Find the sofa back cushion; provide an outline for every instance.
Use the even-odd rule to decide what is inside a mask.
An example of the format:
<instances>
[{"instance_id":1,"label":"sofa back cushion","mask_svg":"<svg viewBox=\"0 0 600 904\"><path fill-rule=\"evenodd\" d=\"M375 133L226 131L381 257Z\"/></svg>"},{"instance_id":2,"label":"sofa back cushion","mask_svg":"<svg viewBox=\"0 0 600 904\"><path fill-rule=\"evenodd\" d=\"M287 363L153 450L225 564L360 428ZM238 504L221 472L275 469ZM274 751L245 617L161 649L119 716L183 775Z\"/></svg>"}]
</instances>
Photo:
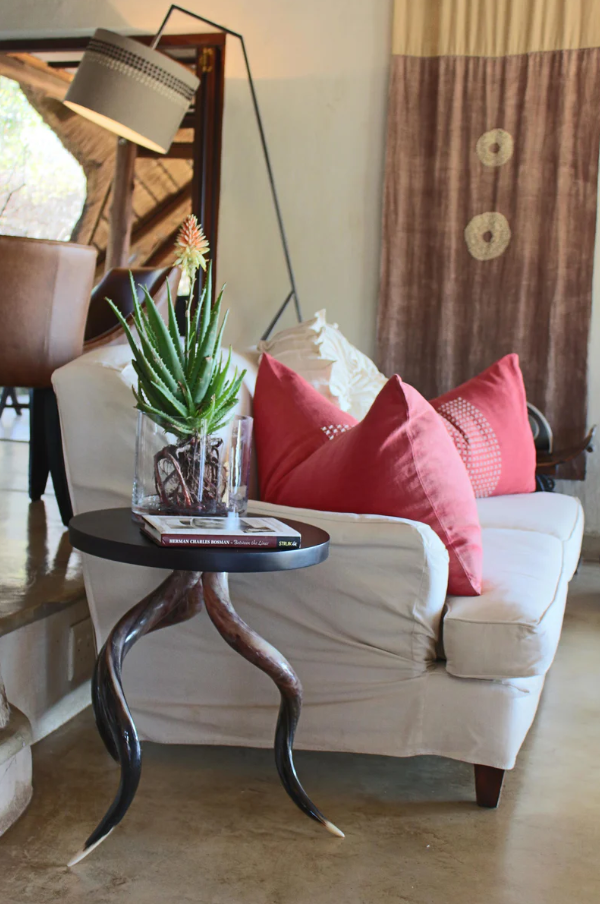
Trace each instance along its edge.
<instances>
[{"instance_id":1,"label":"sofa back cushion","mask_svg":"<svg viewBox=\"0 0 600 904\"><path fill-rule=\"evenodd\" d=\"M467 469L476 497L481 497L535 492L536 453L533 436L529 422L524 384L517 354L509 354L472 379L431 402L436 411L441 415Z\"/></svg>"},{"instance_id":2,"label":"sofa back cushion","mask_svg":"<svg viewBox=\"0 0 600 904\"><path fill-rule=\"evenodd\" d=\"M386 384L361 423L331 404L291 369L264 354L259 370L254 400L255 432L261 499L276 504L320 510L385 515L426 523L437 533L449 552L449 592L464 595L479 594L481 584L481 537L475 499L464 465L440 418L421 394L394 376Z\"/></svg>"},{"instance_id":3,"label":"sofa back cushion","mask_svg":"<svg viewBox=\"0 0 600 904\"><path fill-rule=\"evenodd\" d=\"M270 339L261 341L258 345L259 354L267 353L299 374L325 398L343 411L360 420L364 417L388 379L378 371L374 363L347 340L336 324L327 323L325 310L320 310L312 318L285 330L281 330Z\"/></svg>"}]
</instances>

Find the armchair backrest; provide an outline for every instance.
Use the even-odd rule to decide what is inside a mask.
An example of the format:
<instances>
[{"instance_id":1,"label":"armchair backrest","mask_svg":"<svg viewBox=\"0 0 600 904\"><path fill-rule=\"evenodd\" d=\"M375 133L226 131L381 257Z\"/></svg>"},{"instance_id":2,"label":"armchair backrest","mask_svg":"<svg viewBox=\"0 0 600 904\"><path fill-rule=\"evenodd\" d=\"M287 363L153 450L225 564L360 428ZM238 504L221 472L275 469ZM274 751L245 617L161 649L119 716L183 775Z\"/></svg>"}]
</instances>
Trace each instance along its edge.
<instances>
[{"instance_id":1,"label":"armchair backrest","mask_svg":"<svg viewBox=\"0 0 600 904\"><path fill-rule=\"evenodd\" d=\"M0 235L0 386L48 387L54 370L81 355L89 300L93 282L97 253L95 248L73 243Z\"/></svg>"},{"instance_id":2,"label":"armchair backrest","mask_svg":"<svg viewBox=\"0 0 600 904\"><path fill-rule=\"evenodd\" d=\"M126 343L125 333L106 301L107 297L111 299L126 319L129 325L133 326L133 302L128 268L113 268L107 272L92 292L85 332L84 352L88 352L105 346L118 345ZM144 286L152 297L166 322L167 316L167 283L170 288L173 301L175 301L182 272L177 266L161 268L135 268L131 270L136 286L138 301L144 302Z\"/></svg>"}]
</instances>

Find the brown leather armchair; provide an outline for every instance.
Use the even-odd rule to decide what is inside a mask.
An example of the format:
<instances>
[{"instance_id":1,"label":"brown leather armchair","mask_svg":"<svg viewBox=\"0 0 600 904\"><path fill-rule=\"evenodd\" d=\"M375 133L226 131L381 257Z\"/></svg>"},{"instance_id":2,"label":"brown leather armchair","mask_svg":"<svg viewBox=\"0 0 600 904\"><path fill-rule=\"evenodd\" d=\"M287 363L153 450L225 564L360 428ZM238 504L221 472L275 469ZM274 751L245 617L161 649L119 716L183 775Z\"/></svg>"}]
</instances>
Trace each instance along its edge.
<instances>
[{"instance_id":1,"label":"brown leather armchair","mask_svg":"<svg viewBox=\"0 0 600 904\"><path fill-rule=\"evenodd\" d=\"M127 320L129 326L133 328L133 305L128 268L115 268L108 271L92 292L85 332L84 353L102 347L126 342L124 331L105 299L110 298ZM131 270L137 290L138 299L142 304L144 300L144 286L154 300L163 319L167 322L167 284L169 285L173 302L176 300L181 274L181 268L175 266L162 268L139 268Z\"/></svg>"},{"instance_id":2,"label":"brown leather armchair","mask_svg":"<svg viewBox=\"0 0 600 904\"><path fill-rule=\"evenodd\" d=\"M71 243L0 235L0 386L19 386L33 388L50 388L52 371L81 355L97 254L95 248Z\"/></svg>"},{"instance_id":3,"label":"brown leather armchair","mask_svg":"<svg viewBox=\"0 0 600 904\"><path fill-rule=\"evenodd\" d=\"M0 235L0 387L27 387L31 389L30 497L33 502L42 496L51 472L62 519L67 524L71 508L64 467L57 406L51 386L52 371L81 355L90 296L94 277L97 253L95 248L71 243Z\"/></svg>"}]
</instances>

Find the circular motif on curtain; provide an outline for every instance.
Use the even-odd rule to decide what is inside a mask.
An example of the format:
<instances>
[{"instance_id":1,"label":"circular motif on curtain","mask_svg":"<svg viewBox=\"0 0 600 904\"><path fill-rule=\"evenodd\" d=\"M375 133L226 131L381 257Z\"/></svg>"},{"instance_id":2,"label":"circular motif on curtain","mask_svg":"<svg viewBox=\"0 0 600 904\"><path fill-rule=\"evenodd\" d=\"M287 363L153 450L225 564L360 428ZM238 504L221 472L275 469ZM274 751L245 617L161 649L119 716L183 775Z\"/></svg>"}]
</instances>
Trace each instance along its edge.
<instances>
[{"instance_id":1,"label":"circular motif on curtain","mask_svg":"<svg viewBox=\"0 0 600 904\"><path fill-rule=\"evenodd\" d=\"M494 167L503 165L512 157L514 149L514 141L512 135L503 129L498 128L485 132L478 140L476 146L476 152L480 160L484 165Z\"/></svg>"},{"instance_id":2,"label":"circular motif on curtain","mask_svg":"<svg viewBox=\"0 0 600 904\"><path fill-rule=\"evenodd\" d=\"M478 260L484 261L493 259L503 254L510 242L511 232L507 219L502 213L491 211L473 217L467 226L464 233L467 246L471 255Z\"/></svg>"}]
</instances>

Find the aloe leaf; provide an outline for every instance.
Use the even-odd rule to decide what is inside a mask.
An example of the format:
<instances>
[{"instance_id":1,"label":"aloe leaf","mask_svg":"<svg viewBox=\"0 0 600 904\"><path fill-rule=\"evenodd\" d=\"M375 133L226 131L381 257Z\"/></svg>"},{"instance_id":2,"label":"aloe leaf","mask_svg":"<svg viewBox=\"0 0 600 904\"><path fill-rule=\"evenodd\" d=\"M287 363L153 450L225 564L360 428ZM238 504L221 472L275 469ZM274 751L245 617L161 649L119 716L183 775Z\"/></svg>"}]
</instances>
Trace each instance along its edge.
<instances>
[{"instance_id":1,"label":"aloe leaf","mask_svg":"<svg viewBox=\"0 0 600 904\"><path fill-rule=\"evenodd\" d=\"M151 370L153 379L156 377L177 398L181 401L183 397L180 387L168 369L164 364L157 351L154 349L149 340L143 333L138 333L141 347L134 346L137 360Z\"/></svg>"},{"instance_id":2,"label":"aloe leaf","mask_svg":"<svg viewBox=\"0 0 600 904\"><path fill-rule=\"evenodd\" d=\"M195 348L193 364L189 373L189 381L191 386L195 385L201 368L203 367L203 361L208 357L215 358L214 349L216 334L218 327L218 319L220 312L221 293L212 311L210 324L206 335L202 343Z\"/></svg>"},{"instance_id":3,"label":"aloe leaf","mask_svg":"<svg viewBox=\"0 0 600 904\"><path fill-rule=\"evenodd\" d=\"M172 432L182 435L189 435L192 431L189 430L189 426L187 422L168 416L162 411L157 409L141 400L134 390L137 403L137 408L157 423Z\"/></svg>"},{"instance_id":4,"label":"aloe leaf","mask_svg":"<svg viewBox=\"0 0 600 904\"><path fill-rule=\"evenodd\" d=\"M199 337L200 322L203 310L204 312L207 296L207 282L206 280L200 293L198 303L195 310L192 326L193 328L193 337L196 342Z\"/></svg>"},{"instance_id":5,"label":"aloe leaf","mask_svg":"<svg viewBox=\"0 0 600 904\"><path fill-rule=\"evenodd\" d=\"M232 352L231 345L229 348L228 360L223 368L222 363L222 358L218 369L213 376L213 379L209 388L209 392L212 392L219 399L223 390L226 385L226 379L231 362Z\"/></svg>"},{"instance_id":6,"label":"aloe leaf","mask_svg":"<svg viewBox=\"0 0 600 904\"><path fill-rule=\"evenodd\" d=\"M191 334L188 346L188 365L193 368L197 360L202 339L201 331L201 317L204 324L204 318L210 316L210 300L212 293L212 262L209 262L208 271L199 298L190 327L191 329Z\"/></svg>"},{"instance_id":7,"label":"aloe leaf","mask_svg":"<svg viewBox=\"0 0 600 904\"><path fill-rule=\"evenodd\" d=\"M230 350L228 360L225 366L221 371L217 378L214 378L208 390L208 394L215 393L217 400L217 408L226 404L229 399L233 398L238 392L245 372L238 377L237 367L234 371L233 377L230 381L227 378L229 372L231 357L231 347Z\"/></svg>"},{"instance_id":8,"label":"aloe leaf","mask_svg":"<svg viewBox=\"0 0 600 904\"><path fill-rule=\"evenodd\" d=\"M168 329L161 317L155 304L146 287L144 287L144 291L146 302L146 307L151 326L155 333L158 346L158 352L161 360L164 365L170 372L176 381L182 384L186 381L180 358L180 350L176 348Z\"/></svg>"},{"instance_id":9,"label":"aloe leaf","mask_svg":"<svg viewBox=\"0 0 600 904\"><path fill-rule=\"evenodd\" d=\"M222 289L212 309L208 328L201 344L198 345L190 377L190 381L192 385L196 382L199 370L202 365L202 360L207 357L212 357L216 359L215 341L219 325L218 322L220 314L221 302L223 291ZM221 329L220 335L223 334Z\"/></svg>"},{"instance_id":10,"label":"aloe leaf","mask_svg":"<svg viewBox=\"0 0 600 904\"><path fill-rule=\"evenodd\" d=\"M151 327L142 305L140 305L132 272L130 269L129 273L130 283L134 308L134 320L138 334L145 333L148 337L150 344L157 349L156 337Z\"/></svg>"},{"instance_id":11,"label":"aloe leaf","mask_svg":"<svg viewBox=\"0 0 600 904\"><path fill-rule=\"evenodd\" d=\"M215 420L220 420L230 413L234 409L238 402L238 396L233 396L225 403L220 406L215 406L214 416Z\"/></svg>"},{"instance_id":12,"label":"aloe leaf","mask_svg":"<svg viewBox=\"0 0 600 904\"><path fill-rule=\"evenodd\" d=\"M206 419L208 426L212 423L215 407L215 397L213 396L210 401L210 403L206 415Z\"/></svg>"},{"instance_id":13,"label":"aloe leaf","mask_svg":"<svg viewBox=\"0 0 600 904\"><path fill-rule=\"evenodd\" d=\"M203 293L202 316L200 320L200 311L197 311L197 321L196 328L200 322L200 327L199 331L197 330L199 344L201 345L203 341L207 331L211 313L212 283L212 261L208 265Z\"/></svg>"},{"instance_id":14,"label":"aloe leaf","mask_svg":"<svg viewBox=\"0 0 600 904\"><path fill-rule=\"evenodd\" d=\"M127 339L134 355L137 355L139 351L132 334L128 323L114 303L109 298L105 298L123 328Z\"/></svg>"},{"instance_id":15,"label":"aloe leaf","mask_svg":"<svg viewBox=\"0 0 600 904\"><path fill-rule=\"evenodd\" d=\"M201 357L202 335L200 321L201 311L203 319L205 311L209 318L210 315L210 302L206 284L205 284L196 312L190 352L188 356L188 362L192 372L197 366L198 359Z\"/></svg>"},{"instance_id":16,"label":"aloe leaf","mask_svg":"<svg viewBox=\"0 0 600 904\"><path fill-rule=\"evenodd\" d=\"M164 363L158 352L155 351L146 336L139 335L141 347L139 351L140 357L150 366L175 397L182 401L184 397L180 386L168 368Z\"/></svg>"},{"instance_id":17,"label":"aloe leaf","mask_svg":"<svg viewBox=\"0 0 600 904\"><path fill-rule=\"evenodd\" d=\"M189 416L189 410L177 400L169 390L158 383L148 379L146 375L135 359L132 363L140 379L142 391L147 395L150 402L156 408L163 407L166 415L179 416L186 418Z\"/></svg>"},{"instance_id":18,"label":"aloe leaf","mask_svg":"<svg viewBox=\"0 0 600 904\"><path fill-rule=\"evenodd\" d=\"M155 384L153 388L160 397L165 408L169 407L171 409L170 414L179 415L184 418L188 418L191 412L183 405L175 399L171 393L162 389L159 385Z\"/></svg>"},{"instance_id":19,"label":"aloe leaf","mask_svg":"<svg viewBox=\"0 0 600 904\"><path fill-rule=\"evenodd\" d=\"M197 382L193 391L193 401L196 406L202 405L211 382L212 376L214 371L215 361L212 357L206 357L199 371Z\"/></svg>"},{"instance_id":20,"label":"aloe leaf","mask_svg":"<svg viewBox=\"0 0 600 904\"><path fill-rule=\"evenodd\" d=\"M232 380L226 387L220 400L220 405L225 405L238 394L244 377L246 373L245 370L237 376L237 369Z\"/></svg>"},{"instance_id":21,"label":"aloe leaf","mask_svg":"<svg viewBox=\"0 0 600 904\"><path fill-rule=\"evenodd\" d=\"M172 385L175 385L175 391L173 391L163 379L155 368L156 361L151 361L147 358L138 350L138 356L135 360L144 368L147 374L147 378L151 383L160 385L163 390L170 392L177 401L181 403L181 398L177 396L177 391L181 397L181 393L171 377ZM169 377L171 376L166 372Z\"/></svg>"},{"instance_id":22,"label":"aloe leaf","mask_svg":"<svg viewBox=\"0 0 600 904\"><path fill-rule=\"evenodd\" d=\"M231 418L225 417L217 423L213 423L211 427L211 433L215 433L224 427L230 422Z\"/></svg>"},{"instance_id":23,"label":"aloe leaf","mask_svg":"<svg viewBox=\"0 0 600 904\"><path fill-rule=\"evenodd\" d=\"M198 410L197 419L199 423L203 423L207 432L210 434L215 406L215 400L213 396L209 401Z\"/></svg>"},{"instance_id":24,"label":"aloe leaf","mask_svg":"<svg viewBox=\"0 0 600 904\"><path fill-rule=\"evenodd\" d=\"M188 416L192 416L195 414L196 408L191 391L187 382L181 385L182 391L184 396L185 402L188 407Z\"/></svg>"},{"instance_id":25,"label":"aloe leaf","mask_svg":"<svg viewBox=\"0 0 600 904\"><path fill-rule=\"evenodd\" d=\"M210 431L213 432L230 423L235 414L235 410L238 400L239 399L235 398L223 408L216 408L213 413Z\"/></svg>"},{"instance_id":26,"label":"aloe leaf","mask_svg":"<svg viewBox=\"0 0 600 904\"><path fill-rule=\"evenodd\" d=\"M184 363L184 359L181 344L181 340L177 323L174 306L172 300L170 285L168 279L166 284L167 288L168 323L168 330L178 355L180 363L183 367Z\"/></svg>"},{"instance_id":27,"label":"aloe leaf","mask_svg":"<svg viewBox=\"0 0 600 904\"><path fill-rule=\"evenodd\" d=\"M213 352L213 356L216 358L220 352L221 344L224 331L227 321L229 315L229 311L227 310L224 315L220 328L218 332Z\"/></svg>"},{"instance_id":28,"label":"aloe leaf","mask_svg":"<svg viewBox=\"0 0 600 904\"><path fill-rule=\"evenodd\" d=\"M212 310L208 327L202 341L200 354L203 357L214 354L215 344L219 328L219 322L221 303L223 292L221 291Z\"/></svg>"},{"instance_id":29,"label":"aloe leaf","mask_svg":"<svg viewBox=\"0 0 600 904\"><path fill-rule=\"evenodd\" d=\"M139 363L142 368L146 368L153 365L159 371L158 375L172 392L177 392L178 388L177 384L170 374L165 368L161 367L161 361L156 359L156 355L146 337L138 331L138 336L142 345L142 350L136 344L128 323L119 310L110 299L105 298L123 328L135 360Z\"/></svg>"},{"instance_id":30,"label":"aloe leaf","mask_svg":"<svg viewBox=\"0 0 600 904\"><path fill-rule=\"evenodd\" d=\"M132 361L132 365L138 377L139 383L139 391L144 394L152 405L157 406L160 404L160 396L155 392L152 381L148 377L148 376L135 358Z\"/></svg>"}]
</instances>

